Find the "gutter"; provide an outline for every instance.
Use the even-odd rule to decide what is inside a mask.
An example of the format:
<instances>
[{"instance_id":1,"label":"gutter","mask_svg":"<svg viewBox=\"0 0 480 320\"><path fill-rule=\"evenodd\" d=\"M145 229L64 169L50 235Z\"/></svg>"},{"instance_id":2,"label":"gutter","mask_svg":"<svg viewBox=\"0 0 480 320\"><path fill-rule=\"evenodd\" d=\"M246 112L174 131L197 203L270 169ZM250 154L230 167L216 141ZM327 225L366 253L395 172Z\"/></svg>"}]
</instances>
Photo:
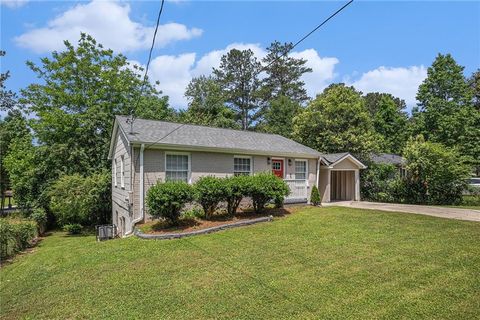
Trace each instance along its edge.
<instances>
[{"instance_id":1,"label":"gutter","mask_svg":"<svg viewBox=\"0 0 480 320\"><path fill-rule=\"evenodd\" d=\"M136 219L134 219L131 223L131 230L126 233L125 236L127 236L133 234L135 229L135 225L140 222L144 220L145 213L144 210L144 153L145 145L141 143L139 161L140 161L139 165L140 173L139 171L140 178L139 187L140 209L140 216Z\"/></svg>"}]
</instances>

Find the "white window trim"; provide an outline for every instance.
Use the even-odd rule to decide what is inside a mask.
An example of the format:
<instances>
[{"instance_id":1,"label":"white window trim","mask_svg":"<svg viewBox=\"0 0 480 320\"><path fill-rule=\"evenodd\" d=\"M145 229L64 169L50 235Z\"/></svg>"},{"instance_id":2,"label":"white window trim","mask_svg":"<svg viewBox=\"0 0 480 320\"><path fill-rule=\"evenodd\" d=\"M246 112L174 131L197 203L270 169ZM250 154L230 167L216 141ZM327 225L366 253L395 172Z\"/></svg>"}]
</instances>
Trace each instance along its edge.
<instances>
[{"instance_id":1,"label":"white window trim","mask_svg":"<svg viewBox=\"0 0 480 320\"><path fill-rule=\"evenodd\" d=\"M286 168L288 164L287 161L289 161L285 158L277 157L271 157L271 159L270 172L273 173L273 169L272 164L273 164L273 160L283 160L283 179L286 179Z\"/></svg>"},{"instance_id":2,"label":"white window trim","mask_svg":"<svg viewBox=\"0 0 480 320\"><path fill-rule=\"evenodd\" d=\"M187 152L181 152L167 151L166 153L165 151L164 161L164 165L165 179L166 181L167 163L167 156L170 155L184 155L188 156L188 162L187 160L188 165L187 182L189 184L193 183L192 182L191 175L191 153Z\"/></svg>"},{"instance_id":3,"label":"white window trim","mask_svg":"<svg viewBox=\"0 0 480 320\"><path fill-rule=\"evenodd\" d=\"M124 160L124 156L122 155L120 159L120 180L121 188L125 188L125 176Z\"/></svg>"},{"instance_id":4,"label":"white window trim","mask_svg":"<svg viewBox=\"0 0 480 320\"><path fill-rule=\"evenodd\" d=\"M306 163L305 170L306 168L305 180L307 183L307 187L309 184L308 185L309 179L309 163L308 159L294 159L294 170L295 180L296 178L296 171L295 162L299 162L301 161Z\"/></svg>"},{"instance_id":5,"label":"white window trim","mask_svg":"<svg viewBox=\"0 0 480 320\"><path fill-rule=\"evenodd\" d=\"M117 160L115 157L113 165L113 175L114 185L116 188L118 184L117 177Z\"/></svg>"},{"instance_id":6,"label":"white window trim","mask_svg":"<svg viewBox=\"0 0 480 320\"><path fill-rule=\"evenodd\" d=\"M250 161L250 169L249 174L250 176L253 175L253 158L252 156L234 155L233 159L236 159L236 158L243 159L249 159ZM232 169L233 175L235 175L235 165L234 160L233 160Z\"/></svg>"}]
</instances>

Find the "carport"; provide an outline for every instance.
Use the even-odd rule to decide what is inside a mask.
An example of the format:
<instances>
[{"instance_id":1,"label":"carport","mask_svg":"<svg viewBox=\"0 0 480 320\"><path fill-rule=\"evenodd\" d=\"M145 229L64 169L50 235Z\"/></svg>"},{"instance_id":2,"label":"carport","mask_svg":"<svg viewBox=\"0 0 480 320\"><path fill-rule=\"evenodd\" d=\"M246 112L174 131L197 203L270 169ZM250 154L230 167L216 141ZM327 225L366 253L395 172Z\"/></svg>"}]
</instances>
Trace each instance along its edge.
<instances>
[{"instance_id":1,"label":"carport","mask_svg":"<svg viewBox=\"0 0 480 320\"><path fill-rule=\"evenodd\" d=\"M322 202L343 201L360 201L360 176L359 171L367 167L352 155L348 153L339 153L337 154L324 154L320 159L319 181L318 186Z\"/></svg>"}]
</instances>

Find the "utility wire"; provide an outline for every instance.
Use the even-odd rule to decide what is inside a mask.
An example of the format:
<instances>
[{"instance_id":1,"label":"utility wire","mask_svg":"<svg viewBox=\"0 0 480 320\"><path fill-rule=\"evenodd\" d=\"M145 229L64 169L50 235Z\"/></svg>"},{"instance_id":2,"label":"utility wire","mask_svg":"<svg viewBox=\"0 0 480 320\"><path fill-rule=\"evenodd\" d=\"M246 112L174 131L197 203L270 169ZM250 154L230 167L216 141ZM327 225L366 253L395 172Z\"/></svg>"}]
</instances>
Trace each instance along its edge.
<instances>
[{"instance_id":1,"label":"utility wire","mask_svg":"<svg viewBox=\"0 0 480 320\"><path fill-rule=\"evenodd\" d=\"M342 11L355 0L350 0L350 1L337 10L324 20L317 26L307 34L299 40L290 48L281 55L271 62L266 66L262 68L251 76L251 78L261 73L273 63L277 61L285 56L292 50L330 20ZM145 145L144 150L151 146L156 144L166 138L171 134L187 124L186 123L182 124L178 124L180 125L163 136L151 143ZM163 8L163 4L164 0L162 0L162 5L159 14L157 22L157 26L158 28L158 23ZM136 161L137 163L139 155L138 154ZM152 51L150 49L150 57ZM153 41L152 43L152 49L153 47ZM147 71L148 69L148 63L147 65ZM219 102L220 100L215 102Z\"/></svg>"},{"instance_id":2,"label":"utility wire","mask_svg":"<svg viewBox=\"0 0 480 320\"><path fill-rule=\"evenodd\" d=\"M158 30L161 16L163 11L164 5L165 0L162 0L161 3L156 22L156 26L154 32L147 62L141 88L140 87L139 99L137 99L135 108L132 109L131 115L131 119L129 119L131 125L133 126L133 122L135 121L135 110L138 106L139 101L143 92L145 88L150 62L151 62L152 54L154 48L156 37Z\"/></svg>"}]
</instances>

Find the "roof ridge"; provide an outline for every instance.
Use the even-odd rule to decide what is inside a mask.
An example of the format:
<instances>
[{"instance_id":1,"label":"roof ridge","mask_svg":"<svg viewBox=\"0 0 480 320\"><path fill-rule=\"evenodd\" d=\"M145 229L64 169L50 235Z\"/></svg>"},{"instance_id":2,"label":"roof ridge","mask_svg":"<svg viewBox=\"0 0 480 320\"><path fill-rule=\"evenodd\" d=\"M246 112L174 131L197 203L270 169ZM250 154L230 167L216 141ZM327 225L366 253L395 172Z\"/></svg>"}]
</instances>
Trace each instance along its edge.
<instances>
[{"instance_id":1,"label":"roof ridge","mask_svg":"<svg viewBox=\"0 0 480 320\"><path fill-rule=\"evenodd\" d=\"M186 125L195 127L199 127L213 129L232 131L240 132L245 133L249 133L265 135L272 136L278 136L295 142L297 142L293 140L285 137L278 134L269 133L261 132L246 130L238 129L226 128L216 127L205 125L194 124L178 122L162 120L149 119L141 118L138 117L134 120L141 120L155 122L162 122L171 124L182 125ZM119 117L128 118L128 116L122 115L115 115L115 117Z\"/></svg>"}]
</instances>

